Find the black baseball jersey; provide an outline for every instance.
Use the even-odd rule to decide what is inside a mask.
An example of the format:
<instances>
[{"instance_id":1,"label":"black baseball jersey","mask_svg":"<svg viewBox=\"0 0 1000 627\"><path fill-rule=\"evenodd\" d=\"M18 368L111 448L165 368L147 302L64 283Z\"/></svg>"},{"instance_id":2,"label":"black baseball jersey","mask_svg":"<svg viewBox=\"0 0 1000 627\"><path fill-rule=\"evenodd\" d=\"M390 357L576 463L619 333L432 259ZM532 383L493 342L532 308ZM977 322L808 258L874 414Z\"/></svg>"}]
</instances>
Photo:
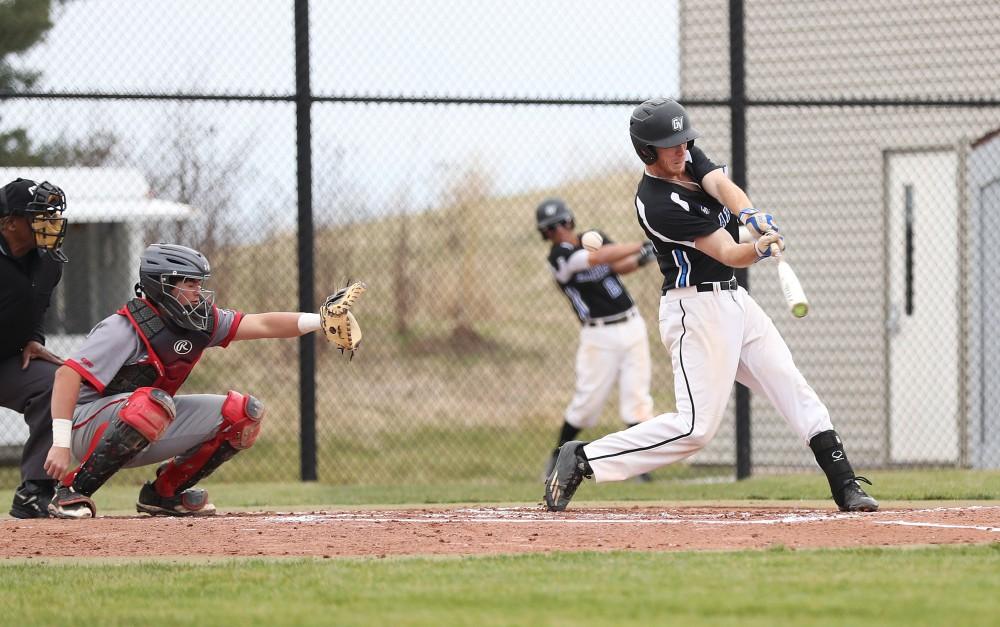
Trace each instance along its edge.
<instances>
[{"instance_id":1,"label":"black baseball jersey","mask_svg":"<svg viewBox=\"0 0 1000 627\"><path fill-rule=\"evenodd\" d=\"M568 299L575 313L581 322L622 314L634 306L634 302L622 283L618 275L606 264L589 267L589 252L579 246L574 246L568 242L552 246L548 259L554 277L559 286ZM613 243L605 234L601 233L605 243Z\"/></svg>"},{"instance_id":2,"label":"black baseball jersey","mask_svg":"<svg viewBox=\"0 0 1000 627\"><path fill-rule=\"evenodd\" d=\"M12 257L6 247L4 240L0 236L0 328L0 358L7 358L20 353L29 340L34 340L44 344L43 318L50 302L51 295L62 275L62 265L48 254L35 249L20 258Z\"/></svg>"},{"instance_id":3,"label":"black baseball jersey","mask_svg":"<svg viewBox=\"0 0 1000 627\"><path fill-rule=\"evenodd\" d=\"M655 248L660 269L664 277L663 290L692 286L699 283L727 281L734 277L733 268L725 265L710 256L695 249L694 240L721 228L726 230L735 241L739 241L738 220L726 207L699 187L695 189L645 174L639 184L635 199L638 221ZM696 145L688 151L687 174L700 185L704 176L713 170L726 167L714 164Z\"/></svg>"}]
</instances>

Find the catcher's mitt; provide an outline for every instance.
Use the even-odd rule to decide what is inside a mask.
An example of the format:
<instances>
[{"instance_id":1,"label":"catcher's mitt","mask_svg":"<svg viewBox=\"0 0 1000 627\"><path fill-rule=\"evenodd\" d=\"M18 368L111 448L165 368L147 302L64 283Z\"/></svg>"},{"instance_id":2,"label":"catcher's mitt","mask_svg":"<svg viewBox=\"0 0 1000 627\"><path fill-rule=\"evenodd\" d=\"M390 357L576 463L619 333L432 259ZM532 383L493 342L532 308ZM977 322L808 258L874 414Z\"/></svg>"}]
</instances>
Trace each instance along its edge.
<instances>
[{"instance_id":1,"label":"catcher's mitt","mask_svg":"<svg viewBox=\"0 0 1000 627\"><path fill-rule=\"evenodd\" d=\"M352 358L362 339L362 333L358 323L350 309L360 296L366 291L367 287L364 282L356 282L328 297L320 309L322 329L328 341L334 344L341 352L350 351Z\"/></svg>"}]
</instances>

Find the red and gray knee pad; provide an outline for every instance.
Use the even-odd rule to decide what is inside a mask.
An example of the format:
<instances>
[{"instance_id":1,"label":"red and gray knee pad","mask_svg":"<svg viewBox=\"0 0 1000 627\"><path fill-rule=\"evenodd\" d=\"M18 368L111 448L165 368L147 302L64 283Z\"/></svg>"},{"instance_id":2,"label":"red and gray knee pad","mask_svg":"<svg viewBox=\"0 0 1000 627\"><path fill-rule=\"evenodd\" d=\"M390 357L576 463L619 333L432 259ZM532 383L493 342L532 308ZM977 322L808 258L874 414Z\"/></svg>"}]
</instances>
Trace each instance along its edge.
<instances>
[{"instance_id":1,"label":"red and gray knee pad","mask_svg":"<svg viewBox=\"0 0 1000 627\"><path fill-rule=\"evenodd\" d=\"M221 409L222 423L215 436L183 456L176 457L159 468L154 486L156 493L163 497L170 497L189 489L216 470L221 464L227 461L240 451L251 447L258 436L265 413L265 408L259 400L252 396L229 391Z\"/></svg>"},{"instance_id":2,"label":"red and gray knee pad","mask_svg":"<svg viewBox=\"0 0 1000 627\"><path fill-rule=\"evenodd\" d=\"M176 411L173 399L166 391L156 388L144 387L138 389L129 396L115 418L99 428L92 439L89 449L78 468L63 479L62 484L73 489L77 493L89 497L116 472L133 459L152 442L156 441L175 418Z\"/></svg>"}]
</instances>

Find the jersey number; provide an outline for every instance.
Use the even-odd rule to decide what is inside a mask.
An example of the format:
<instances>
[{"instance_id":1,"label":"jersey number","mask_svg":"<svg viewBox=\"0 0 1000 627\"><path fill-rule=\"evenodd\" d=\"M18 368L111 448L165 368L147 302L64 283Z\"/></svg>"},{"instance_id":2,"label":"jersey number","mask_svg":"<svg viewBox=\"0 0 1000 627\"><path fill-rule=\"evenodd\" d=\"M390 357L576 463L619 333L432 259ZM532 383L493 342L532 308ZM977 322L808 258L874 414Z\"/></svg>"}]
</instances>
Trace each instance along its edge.
<instances>
[{"instance_id":1,"label":"jersey number","mask_svg":"<svg viewBox=\"0 0 1000 627\"><path fill-rule=\"evenodd\" d=\"M612 277L606 277L602 283L609 296L613 299L618 298L622 293L622 286L616 278Z\"/></svg>"}]
</instances>

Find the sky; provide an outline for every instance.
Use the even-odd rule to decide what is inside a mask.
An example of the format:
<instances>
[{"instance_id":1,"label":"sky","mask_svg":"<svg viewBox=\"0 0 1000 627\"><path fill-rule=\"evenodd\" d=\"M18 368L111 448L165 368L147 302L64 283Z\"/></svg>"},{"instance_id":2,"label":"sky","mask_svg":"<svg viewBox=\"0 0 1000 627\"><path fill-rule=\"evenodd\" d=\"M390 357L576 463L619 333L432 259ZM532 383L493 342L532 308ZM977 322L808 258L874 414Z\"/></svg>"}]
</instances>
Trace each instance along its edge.
<instances>
[{"instance_id":1,"label":"sky","mask_svg":"<svg viewBox=\"0 0 1000 627\"><path fill-rule=\"evenodd\" d=\"M324 96L414 96L421 97L642 99L678 92L677 0L647 6L592 0L446 2L435 0L345 2L314 0L310 8L313 94ZM448 178L441 174L473 162L490 173L498 193L513 193L634 164L626 130L629 107L545 107L318 104L313 106L314 194L336 184L377 204L389 203L403 190L417 208L432 206ZM294 91L294 26L291 0L159 0L73 0L65 4L54 3L54 24L45 41L13 61L17 67L41 71L40 89L63 92L188 93L286 95ZM15 101L0 108L4 126L25 125L38 140L85 135L89 130L110 129L120 137L128 160L155 163L179 119L205 137L207 149L219 155L239 152L248 208L269 189L295 192L294 107L287 103L179 103Z\"/></svg>"}]
</instances>

